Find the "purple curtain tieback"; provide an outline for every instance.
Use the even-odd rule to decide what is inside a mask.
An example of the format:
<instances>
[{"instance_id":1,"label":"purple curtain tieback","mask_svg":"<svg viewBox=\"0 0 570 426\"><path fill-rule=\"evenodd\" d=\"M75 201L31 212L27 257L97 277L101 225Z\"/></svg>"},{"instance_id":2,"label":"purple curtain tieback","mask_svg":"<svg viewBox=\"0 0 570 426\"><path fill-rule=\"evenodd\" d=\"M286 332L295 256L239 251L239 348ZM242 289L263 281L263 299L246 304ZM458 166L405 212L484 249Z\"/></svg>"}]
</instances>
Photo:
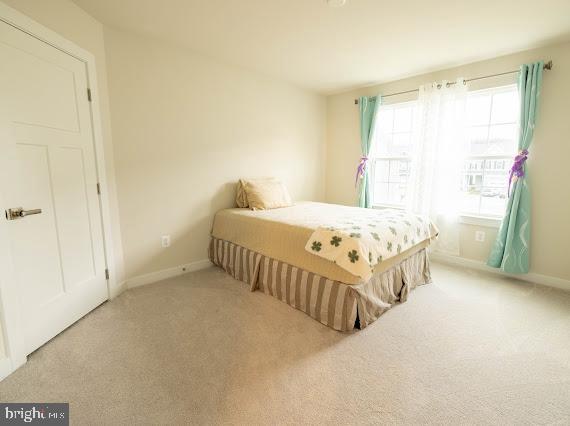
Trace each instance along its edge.
<instances>
[{"instance_id":1,"label":"purple curtain tieback","mask_svg":"<svg viewBox=\"0 0 570 426\"><path fill-rule=\"evenodd\" d=\"M510 194L511 184L519 178L524 176L524 164L528 157L528 150L524 148L516 157L515 155L514 161L512 167L510 171L509 179L508 194Z\"/></svg>"},{"instance_id":2,"label":"purple curtain tieback","mask_svg":"<svg viewBox=\"0 0 570 426\"><path fill-rule=\"evenodd\" d=\"M359 178L363 178L366 170L367 160L368 162L368 157L366 156L362 156L359 163L356 174L355 182L355 186L357 186Z\"/></svg>"}]
</instances>

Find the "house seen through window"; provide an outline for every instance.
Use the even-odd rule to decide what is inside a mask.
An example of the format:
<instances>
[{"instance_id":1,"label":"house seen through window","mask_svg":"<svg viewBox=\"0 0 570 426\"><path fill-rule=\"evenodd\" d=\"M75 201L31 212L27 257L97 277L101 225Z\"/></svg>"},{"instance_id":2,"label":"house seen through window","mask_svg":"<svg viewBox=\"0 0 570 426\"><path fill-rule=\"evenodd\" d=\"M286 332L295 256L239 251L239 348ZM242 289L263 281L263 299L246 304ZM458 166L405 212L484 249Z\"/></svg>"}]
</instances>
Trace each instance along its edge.
<instances>
[{"instance_id":1,"label":"house seen through window","mask_svg":"<svg viewBox=\"0 0 570 426\"><path fill-rule=\"evenodd\" d=\"M467 101L467 114L468 124L466 146L466 156L462 173L461 191L462 195L462 211L466 213L485 216L503 216L506 207L509 173L513 157L517 151L518 120L519 108L518 93L515 85L470 92Z\"/></svg>"}]
</instances>

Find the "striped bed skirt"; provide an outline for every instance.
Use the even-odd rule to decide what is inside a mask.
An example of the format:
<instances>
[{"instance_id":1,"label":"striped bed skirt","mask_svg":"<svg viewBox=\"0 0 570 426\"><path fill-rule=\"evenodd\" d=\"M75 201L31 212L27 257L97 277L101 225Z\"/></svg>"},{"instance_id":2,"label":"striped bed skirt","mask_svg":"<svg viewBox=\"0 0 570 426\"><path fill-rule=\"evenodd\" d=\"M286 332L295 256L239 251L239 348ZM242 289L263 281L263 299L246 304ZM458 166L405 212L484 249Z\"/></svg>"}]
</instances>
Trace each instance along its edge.
<instances>
[{"instance_id":1,"label":"striped bed skirt","mask_svg":"<svg viewBox=\"0 0 570 426\"><path fill-rule=\"evenodd\" d=\"M417 286L431 282L427 251L423 249L386 271L376 274L366 283L355 285L345 284L296 267L289 264L263 255L231 242L211 237L209 252L210 260L236 279L249 284L251 292L259 289L297 309L302 311L316 320L338 331L353 331L358 318L360 328L365 328L395 304L405 302L410 291Z\"/></svg>"}]
</instances>

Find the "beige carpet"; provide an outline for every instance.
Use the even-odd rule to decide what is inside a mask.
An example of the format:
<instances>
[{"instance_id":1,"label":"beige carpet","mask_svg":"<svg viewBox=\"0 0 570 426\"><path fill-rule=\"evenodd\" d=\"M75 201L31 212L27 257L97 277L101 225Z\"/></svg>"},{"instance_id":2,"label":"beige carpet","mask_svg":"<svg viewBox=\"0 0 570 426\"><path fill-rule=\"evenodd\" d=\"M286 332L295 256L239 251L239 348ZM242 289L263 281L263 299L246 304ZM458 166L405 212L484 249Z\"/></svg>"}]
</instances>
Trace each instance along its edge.
<instances>
[{"instance_id":1,"label":"beige carpet","mask_svg":"<svg viewBox=\"0 0 570 426\"><path fill-rule=\"evenodd\" d=\"M333 331L288 306L259 292L250 293L246 285L213 268L130 291L107 303L31 355L28 363L0 384L0 401L70 401L72 424L190 423L199 424L421 424L570 424L570 293L434 264L434 284L417 288L406 303L394 308L367 329L347 335Z\"/></svg>"}]
</instances>

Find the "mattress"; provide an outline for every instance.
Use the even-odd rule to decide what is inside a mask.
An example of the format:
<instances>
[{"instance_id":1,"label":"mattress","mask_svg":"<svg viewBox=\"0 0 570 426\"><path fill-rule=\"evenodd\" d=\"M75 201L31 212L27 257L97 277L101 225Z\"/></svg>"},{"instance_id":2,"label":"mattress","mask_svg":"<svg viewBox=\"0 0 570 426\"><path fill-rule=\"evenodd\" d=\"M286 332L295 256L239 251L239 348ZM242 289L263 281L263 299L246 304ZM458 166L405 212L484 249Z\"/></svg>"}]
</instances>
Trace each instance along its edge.
<instances>
[{"instance_id":1,"label":"mattress","mask_svg":"<svg viewBox=\"0 0 570 426\"><path fill-rule=\"evenodd\" d=\"M359 208L331 204L311 202L300 202L290 207L268 210L256 211L240 208L225 209L218 212L215 216L212 231L212 237L228 241L266 256L312 272L332 280L347 284L355 285L364 283L363 279L354 275L330 261L305 251L305 246L314 231L322 225L324 219L333 220L350 212L355 215L359 213ZM431 237L418 241L415 245L399 254L386 260L375 267L374 274L386 271L429 245Z\"/></svg>"}]
</instances>

